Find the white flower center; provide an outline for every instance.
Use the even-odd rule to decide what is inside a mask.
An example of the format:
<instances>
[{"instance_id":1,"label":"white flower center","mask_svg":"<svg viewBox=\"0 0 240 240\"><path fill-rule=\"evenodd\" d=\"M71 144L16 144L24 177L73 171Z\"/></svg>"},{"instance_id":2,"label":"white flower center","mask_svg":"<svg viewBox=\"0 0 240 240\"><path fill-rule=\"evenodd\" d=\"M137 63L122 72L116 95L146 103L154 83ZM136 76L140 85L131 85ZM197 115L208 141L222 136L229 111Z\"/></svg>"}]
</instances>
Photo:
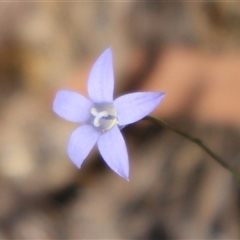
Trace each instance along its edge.
<instances>
[{"instance_id":1,"label":"white flower center","mask_svg":"<svg viewBox=\"0 0 240 240\"><path fill-rule=\"evenodd\" d=\"M118 123L117 118L117 114L113 105L114 104L107 103L103 103L101 104L95 104L94 107L91 108L91 112L92 116L91 121L92 125L102 132L104 133L112 128Z\"/></svg>"}]
</instances>

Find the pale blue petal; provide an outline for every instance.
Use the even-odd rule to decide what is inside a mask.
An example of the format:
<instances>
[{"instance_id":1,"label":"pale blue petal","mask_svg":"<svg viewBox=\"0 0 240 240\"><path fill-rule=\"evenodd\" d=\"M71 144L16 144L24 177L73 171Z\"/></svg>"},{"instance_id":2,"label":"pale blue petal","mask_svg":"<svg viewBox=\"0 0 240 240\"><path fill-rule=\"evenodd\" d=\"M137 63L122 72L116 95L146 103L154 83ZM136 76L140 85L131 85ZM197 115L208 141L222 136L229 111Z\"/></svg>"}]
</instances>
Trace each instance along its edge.
<instances>
[{"instance_id":1,"label":"pale blue petal","mask_svg":"<svg viewBox=\"0 0 240 240\"><path fill-rule=\"evenodd\" d=\"M88 93L91 100L96 103L107 102L112 102L113 100L114 77L113 73L112 54L112 53L110 48L109 48L103 52L94 64L90 72L89 78L88 81Z\"/></svg>"},{"instance_id":2,"label":"pale blue petal","mask_svg":"<svg viewBox=\"0 0 240 240\"><path fill-rule=\"evenodd\" d=\"M73 163L79 168L80 168L83 162L88 155L95 144L100 135L100 132L96 131L91 125L83 125L74 130L70 137L68 145L68 154Z\"/></svg>"},{"instance_id":3,"label":"pale blue petal","mask_svg":"<svg viewBox=\"0 0 240 240\"><path fill-rule=\"evenodd\" d=\"M166 93L156 92L136 92L138 93L133 93L124 95L118 98L114 101L114 105L117 113L118 119L118 124L122 126L122 125L126 125L137 121L143 118L151 112L157 107L164 97Z\"/></svg>"},{"instance_id":4,"label":"pale blue petal","mask_svg":"<svg viewBox=\"0 0 240 240\"><path fill-rule=\"evenodd\" d=\"M55 99L53 103L53 111L61 117L69 121L76 122L85 122L89 119L90 115L90 110L92 106L93 105L91 101L86 98L78 93L71 91L66 90L62 90L58 92L57 93Z\"/></svg>"},{"instance_id":5,"label":"pale blue petal","mask_svg":"<svg viewBox=\"0 0 240 240\"><path fill-rule=\"evenodd\" d=\"M122 177L128 180L129 176L129 163L126 145L122 135L117 125L110 130L102 135L100 137L98 141L98 147L101 155L105 161L111 169Z\"/></svg>"}]
</instances>

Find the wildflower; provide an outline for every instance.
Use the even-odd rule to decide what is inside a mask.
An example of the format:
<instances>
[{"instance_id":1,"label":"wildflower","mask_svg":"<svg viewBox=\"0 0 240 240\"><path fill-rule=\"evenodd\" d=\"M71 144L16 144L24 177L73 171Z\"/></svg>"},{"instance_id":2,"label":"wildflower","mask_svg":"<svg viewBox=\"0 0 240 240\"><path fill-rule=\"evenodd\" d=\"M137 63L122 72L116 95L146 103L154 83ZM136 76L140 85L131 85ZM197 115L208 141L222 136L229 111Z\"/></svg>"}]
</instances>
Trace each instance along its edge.
<instances>
[{"instance_id":1,"label":"wildflower","mask_svg":"<svg viewBox=\"0 0 240 240\"><path fill-rule=\"evenodd\" d=\"M129 176L129 163L126 145L120 130L124 126L140 120L151 112L161 101L166 93L158 92L139 92L127 94L119 97L113 101L114 78L112 62L112 53L110 47L102 53L92 67L88 81L88 92L90 100L76 92L65 90L60 90L56 95L53 105L53 109L56 114L65 119L72 122L82 123L82 125L72 132L68 145L68 155L75 165L80 168L82 164L96 143L97 143L100 154L111 169L122 177L128 180Z\"/></svg>"}]
</instances>

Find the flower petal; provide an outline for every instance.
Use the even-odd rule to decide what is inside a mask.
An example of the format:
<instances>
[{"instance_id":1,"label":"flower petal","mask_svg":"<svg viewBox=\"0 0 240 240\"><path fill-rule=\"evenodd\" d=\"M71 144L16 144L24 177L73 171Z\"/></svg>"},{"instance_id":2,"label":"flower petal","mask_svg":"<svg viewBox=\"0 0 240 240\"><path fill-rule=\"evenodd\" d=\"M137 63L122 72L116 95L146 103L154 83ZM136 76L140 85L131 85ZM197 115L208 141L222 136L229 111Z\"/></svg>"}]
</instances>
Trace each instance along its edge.
<instances>
[{"instance_id":1,"label":"flower petal","mask_svg":"<svg viewBox=\"0 0 240 240\"><path fill-rule=\"evenodd\" d=\"M117 125L110 130L102 135L100 137L98 141L98 147L101 155L105 161L111 169L122 177L128 180L129 174L129 164L127 150L125 142L121 133Z\"/></svg>"},{"instance_id":2,"label":"flower petal","mask_svg":"<svg viewBox=\"0 0 240 240\"><path fill-rule=\"evenodd\" d=\"M154 92L136 92L138 93L133 93L124 95L118 98L114 101L114 105L117 113L118 119L118 123L120 126L129 124L137 121L141 119L147 115L157 107L158 105L162 100L165 94L166 93Z\"/></svg>"},{"instance_id":3,"label":"flower petal","mask_svg":"<svg viewBox=\"0 0 240 240\"><path fill-rule=\"evenodd\" d=\"M110 48L108 48L108 49L104 51L94 64L91 70L90 75L88 81L88 90L89 96L92 101L96 103L107 102L112 102L113 100L114 77L113 72L112 57L112 53Z\"/></svg>"},{"instance_id":4,"label":"flower petal","mask_svg":"<svg viewBox=\"0 0 240 240\"><path fill-rule=\"evenodd\" d=\"M74 130L70 137L68 145L68 154L73 163L79 168L80 168L83 162L90 152L93 147L97 141L98 137L100 136L100 132L96 131L91 125L83 125Z\"/></svg>"},{"instance_id":5,"label":"flower petal","mask_svg":"<svg viewBox=\"0 0 240 240\"><path fill-rule=\"evenodd\" d=\"M58 92L57 93L55 99L53 103L53 111L61 117L69 121L76 122L83 122L87 121L90 115L90 110L92 106L92 102L81 95L75 92L66 90L62 90Z\"/></svg>"}]
</instances>

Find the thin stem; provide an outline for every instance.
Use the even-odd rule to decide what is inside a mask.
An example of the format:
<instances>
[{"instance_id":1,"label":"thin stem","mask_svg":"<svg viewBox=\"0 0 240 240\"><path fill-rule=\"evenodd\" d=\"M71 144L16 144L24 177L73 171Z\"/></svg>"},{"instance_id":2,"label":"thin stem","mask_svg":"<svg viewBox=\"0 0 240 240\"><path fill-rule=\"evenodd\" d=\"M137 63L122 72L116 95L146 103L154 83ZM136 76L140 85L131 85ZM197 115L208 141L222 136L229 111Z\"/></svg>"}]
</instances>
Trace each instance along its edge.
<instances>
[{"instance_id":1,"label":"thin stem","mask_svg":"<svg viewBox=\"0 0 240 240\"><path fill-rule=\"evenodd\" d=\"M196 144L216 161L223 167L232 173L234 177L240 180L240 174L236 171L224 161L217 155L211 150L206 146L203 143L200 139L192 137L185 133L179 130L174 128L165 122L155 117L151 116L147 116L142 120L149 120L157 124L174 132L183 137L184 137L190 141L195 143Z\"/></svg>"}]
</instances>

